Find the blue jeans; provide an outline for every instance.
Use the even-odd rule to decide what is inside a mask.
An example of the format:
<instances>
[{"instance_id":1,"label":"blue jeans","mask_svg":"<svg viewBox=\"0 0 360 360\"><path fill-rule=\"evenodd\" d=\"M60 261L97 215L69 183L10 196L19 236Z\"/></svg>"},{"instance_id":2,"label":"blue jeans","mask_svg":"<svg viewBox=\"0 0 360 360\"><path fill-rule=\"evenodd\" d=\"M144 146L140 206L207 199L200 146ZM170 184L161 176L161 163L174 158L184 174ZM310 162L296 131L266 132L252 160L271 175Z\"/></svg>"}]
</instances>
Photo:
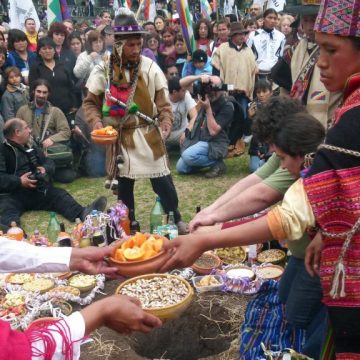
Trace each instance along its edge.
<instances>
[{"instance_id":1,"label":"blue jeans","mask_svg":"<svg viewBox=\"0 0 360 360\"><path fill-rule=\"evenodd\" d=\"M262 166L265 162L265 160L264 159L260 159L258 156L254 155L250 155L250 158L249 169L251 173L255 172L256 170Z\"/></svg>"},{"instance_id":2,"label":"blue jeans","mask_svg":"<svg viewBox=\"0 0 360 360\"><path fill-rule=\"evenodd\" d=\"M183 174L187 174L192 172L192 171L200 168L211 167L215 165L220 161L214 160L209 159L208 155L209 149L208 143L203 141L199 141L199 142L187 148L182 154L176 165L176 169L179 173Z\"/></svg>"},{"instance_id":3,"label":"blue jeans","mask_svg":"<svg viewBox=\"0 0 360 360\"><path fill-rule=\"evenodd\" d=\"M322 343L325 338L328 321L326 306L322 304L322 290L319 277L311 277L307 272L305 267L304 260L291 256L287 266L279 284L279 297L281 302L285 304L285 315L286 319L292 326L306 330L306 341L303 349L303 353L316 359L320 358L320 354Z\"/></svg>"}]
</instances>

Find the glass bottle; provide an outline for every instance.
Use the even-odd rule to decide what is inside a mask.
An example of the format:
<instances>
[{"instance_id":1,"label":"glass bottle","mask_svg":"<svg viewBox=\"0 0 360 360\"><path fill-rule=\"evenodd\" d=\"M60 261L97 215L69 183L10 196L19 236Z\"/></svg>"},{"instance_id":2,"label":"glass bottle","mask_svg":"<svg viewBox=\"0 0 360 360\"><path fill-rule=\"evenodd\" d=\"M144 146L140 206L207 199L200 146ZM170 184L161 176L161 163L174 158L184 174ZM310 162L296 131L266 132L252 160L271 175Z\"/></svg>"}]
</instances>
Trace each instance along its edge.
<instances>
[{"instance_id":1,"label":"glass bottle","mask_svg":"<svg viewBox=\"0 0 360 360\"><path fill-rule=\"evenodd\" d=\"M150 218L150 233L153 233L156 228L162 224L162 215L165 213L162 206L160 201L160 197L156 197L156 200L154 205L151 211Z\"/></svg>"},{"instance_id":2,"label":"glass bottle","mask_svg":"<svg viewBox=\"0 0 360 360\"><path fill-rule=\"evenodd\" d=\"M7 232L7 237L14 240L20 241L24 239L24 234L23 230L19 227L18 227L16 222L12 220L10 229Z\"/></svg>"},{"instance_id":3,"label":"glass bottle","mask_svg":"<svg viewBox=\"0 0 360 360\"><path fill-rule=\"evenodd\" d=\"M69 234L65 231L65 227L64 223L61 223L60 226L60 231L57 238L57 242L59 247L70 247L72 246L72 242Z\"/></svg>"},{"instance_id":4,"label":"glass bottle","mask_svg":"<svg viewBox=\"0 0 360 360\"><path fill-rule=\"evenodd\" d=\"M134 235L136 232L140 232L140 226L139 222L135 219L134 210L135 209L130 209L129 217L131 221L130 226L130 235Z\"/></svg>"},{"instance_id":5,"label":"glass bottle","mask_svg":"<svg viewBox=\"0 0 360 360\"><path fill-rule=\"evenodd\" d=\"M175 221L174 212L172 211L169 212L168 223L167 227L168 229L169 235L169 239L171 240L176 238L177 236L178 238L178 229L176 223L175 225Z\"/></svg>"},{"instance_id":6,"label":"glass bottle","mask_svg":"<svg viewBox=\"0 0 360 360\"><path fill-rule=\"evenodd\" d=\"M54 245L55 243L56 245L58 234L59 236L60 229L60 225L55 212L50 212L50 218L49 223L47 229L47 234L49 242Z\"/></svg>"}]
</instances>

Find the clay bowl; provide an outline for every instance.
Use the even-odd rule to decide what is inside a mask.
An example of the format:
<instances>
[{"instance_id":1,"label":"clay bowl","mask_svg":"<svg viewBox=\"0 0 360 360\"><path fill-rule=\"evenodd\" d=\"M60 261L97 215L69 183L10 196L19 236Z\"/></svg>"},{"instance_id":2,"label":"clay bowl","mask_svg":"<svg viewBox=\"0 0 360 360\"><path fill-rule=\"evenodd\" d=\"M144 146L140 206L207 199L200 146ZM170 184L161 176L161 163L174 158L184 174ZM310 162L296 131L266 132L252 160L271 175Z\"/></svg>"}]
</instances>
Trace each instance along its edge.
<instances>
[{"instance_id":1,"label":"clay bowl","mask_svg":"<svg viewBox=\"0 0 360 360\"><path fill-rule=\"evenodd\" d=\"M25 282L24 279L21 279L22 274L21 273L15 274L17 273L10 273L10 274L6 276L5 281L7 283L15 285L22 285L26 282L32 281L34 278L34 274L30 273L28 273L29 277Z\"/></svg>"},{"instance_id":2,"label":"clay bowl","mask_svg":"<svg viewBox=\"0 0 360 360\"><path fill-rule=\"evenodd\" d=\"M175 275L165 274L149 274L145 275L139 276L127 280L120 284L120 286L116 289L115 293L120 294L123 287L136 281L140 279L146 279L154 277L175 278L179 280L184 283L188 290L188 292L184 299L177 303L173 305L167 306L160 308L143 308L143 310L158 317L163 321L176 318L184 311L188 308L192 301L193 296L194 292L190 284L186 280L181 277Z\"/></svg>"},{"instance_id":3,"label":"clay bowl","mask_svg":"<svg viewBox=\"0 0 360 360\"><path fill-rule=\"evenodd\" d=\"M272 265L267 265L261 266L257 268L256 273L257 277L263 280L280 280L280 279L284 272L284 268L278 265L274 265L270 264Z\"/></svg>"},{"instance_id":4,"label":"clay bowl","mask_svg":"<svg viewBox=\"0 0 360 360\"><path fill-rule=\"evenodd\" d=\"M98 135L91 133L91 138L94 143L102 145L109 145L115 143L118 137L117 135Z\"/></svg>"},{"instance_id":5,"label":"clay bowl","mask_svg":"<svg viewBox=\"0 0 360 360\"><path fill-rule=\"evenodd\" d=\"M271 263L275 265L282 264L284 264L286 259L286 255L284 251L277 249L271 249L260 252L257 257L257 261L260 263Z\"/></svg>"},{"instance_id":6,"label":"clay bowl","mask_svg":"<svg viewBox=\"0 0 360 360\"><path fill-rule=\"evenodd\" d=\"M133 277L152 273L156 273L164 263L167 257L167 253L163 250L156 255L150 258L144 260L128 261L120 261L114 258L113 257L109 258L109 262L110 266L117 267L119 275L129 278ZM164 239L164 242L170 240Z\"/></svg>"},{"instance_id":7,"label":"clay bowl","mask_svg":"<svg viewBox=\"0 0 360 360\"><path fill-rule=\"evenodd\" d=\"M213 269L219 268L222 264L222 260L216 255L212 253L208 252L202 254L191 267L196 273L202 275L206 275L210 274Z\"/></svg>"}]
</instances>

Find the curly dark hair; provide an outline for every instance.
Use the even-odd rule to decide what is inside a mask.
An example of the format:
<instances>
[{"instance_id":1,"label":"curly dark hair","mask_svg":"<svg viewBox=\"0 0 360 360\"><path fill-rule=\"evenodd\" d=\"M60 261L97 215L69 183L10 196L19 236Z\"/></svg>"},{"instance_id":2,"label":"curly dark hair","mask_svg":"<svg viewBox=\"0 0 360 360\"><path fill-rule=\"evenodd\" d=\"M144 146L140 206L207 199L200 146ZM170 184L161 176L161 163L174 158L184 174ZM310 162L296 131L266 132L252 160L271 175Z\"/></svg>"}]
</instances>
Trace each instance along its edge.
<instances>
[{"instance_id":1,"label":"curly dark hair","mask_svg":"<svg viewBox=\"0 0 360 360\"><path fill-rule=\"evenodd\" d=\"M318 147L323 141L325 137L325 128L319 121L307 112L300 112L291 114L282 122L282 126L273 134L273 139L272 143L282 150L285 153L291 156L305 156L305 155L316 151Z\"/></svg>"},{"instance_id":2,"label":"curly dark hair","mask_svg":"<svg viewBox=\"0 0 360 360\"><path fill-rule=\"evenodd\" d=\"M208 34L207 39L213 39L213 35L212 26L210 21L204 18L202 18L195 24L194 29L194 34L195 40L199 40L200 38L199 31L200 25L204 23L207 26L208 30Z\"/></svg>"},{"instance_id":3,"label":"curly dark hair","mask_svg":"<svg viewBox=\"0 0 360 360\"><path fill-rule=\"evenodd\" d=\"M60 33L64 34L65 37L63 45L64 48L68 48L68 33L66 27L63 23L57 22L55 22L50 26L47 37L53 38L53 34L56 33Z\"/></svg>"},{"instance_id":4,"label":"curly dark hair","mask_svg":"<svg viewBox=\"0 0 360 360\"><path fill-rule=\"evenodd\" d=\"M281 96L277 96L269 99L268 102L258 109L253 119L252 132L260 142L273 143L274 141L274 136L281 128L289 115L301 112L306 112L305 107L300 101Z\"/></svg>"}]
</instances>

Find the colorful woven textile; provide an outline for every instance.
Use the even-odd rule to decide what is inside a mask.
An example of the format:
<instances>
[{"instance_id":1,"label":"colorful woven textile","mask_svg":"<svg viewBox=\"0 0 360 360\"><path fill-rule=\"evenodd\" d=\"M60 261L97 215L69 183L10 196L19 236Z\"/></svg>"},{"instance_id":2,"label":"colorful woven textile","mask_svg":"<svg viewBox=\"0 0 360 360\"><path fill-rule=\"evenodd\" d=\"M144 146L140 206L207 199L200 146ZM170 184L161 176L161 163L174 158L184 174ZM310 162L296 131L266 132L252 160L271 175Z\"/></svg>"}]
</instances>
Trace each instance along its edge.
<instances>
[{"instance_id":1,"label":"colorful woven textile","mask_svg":"<svg viewBox=\"0 0 360 360\"><path fill-rule=\"evenodd\" d=\"M340 253L346 237L340 234L350 231L360 216L360 158L349 154L331 150L327 148L321 148L317 153L312 166L304 179L304 185L315 216L318 224L322 231L333 235L323 235L324 246L320 270L320 274L324 295L324 303L330 306L360 306L360 232L355 233L345 253L343 263L345 271L344 282L345 297L333 297L329 295L332 287L335 270L340 260ZM345 89L344 93L346 98L342 106L336 111L335 126L329 130L326 140L326 144L360 153L360 144L359 140L360 128L359 118L360 114L360 75L355 75L348 81L348 87L352 87L352 92Z\"/></svg>"},{"instance_id":2,"label":"colorful woven textile","mask_svg":"<svg viewBox=\"0 0 360 360\"><path fill-rule=\"evenodd\" d=\"M314 27L315 31L330 34L334 34L344 36L360 36L360 20L359 16L360 4L360 0L322 0L317 19Z\"/></svg>"},{"instance_id":3,"label":"colorful woven textile","mask_svg":"<svg viewBox=\"0 0 360 360\"><path fill-rule=\"evenodd\" d=\"M264 343L265 347L273 351L278 351L290 348L300 352L305 338L305 332L302 330L296 330L289 325L284 318L284 305L280 303L278 295L278 282L274 281L269 281L264 283L255 298L248 303L245 315L245 319L240 328L240 351L239 355L240 360L256 360L265 358L260 343Z\"/></svg>"}]
</instances>

